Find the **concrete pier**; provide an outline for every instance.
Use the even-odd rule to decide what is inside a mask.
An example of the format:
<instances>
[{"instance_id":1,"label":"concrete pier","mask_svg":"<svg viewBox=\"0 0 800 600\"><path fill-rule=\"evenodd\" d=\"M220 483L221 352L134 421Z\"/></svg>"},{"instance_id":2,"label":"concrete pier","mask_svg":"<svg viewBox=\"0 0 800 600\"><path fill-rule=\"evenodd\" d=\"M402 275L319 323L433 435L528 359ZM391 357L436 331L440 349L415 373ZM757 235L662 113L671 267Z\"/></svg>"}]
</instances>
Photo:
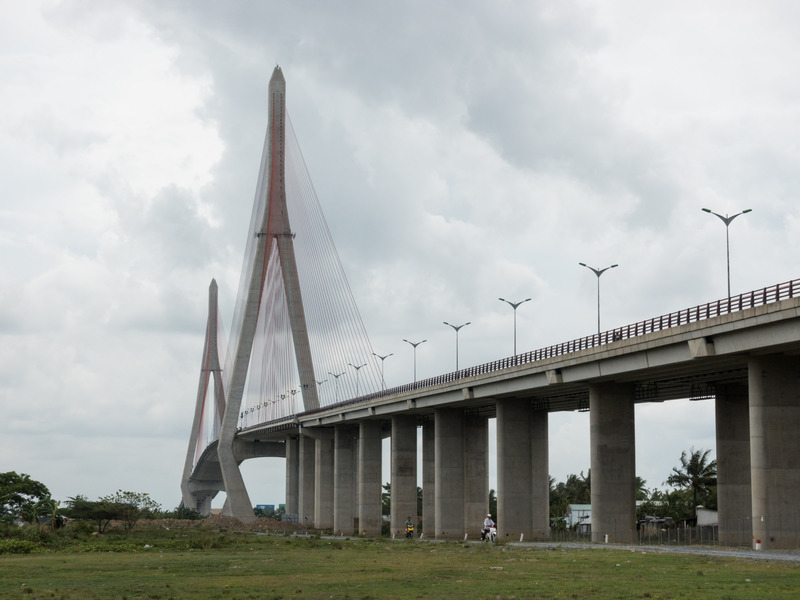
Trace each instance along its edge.
<instances>
[{"instance_id":1,"label":"concrete pier","mask_svg":"<svg viewBox=\"0 0 800 600\"><path fill-rule=\"evenodd\" d=\"M315 450L315 501L314 524L317 529L333 529L334 513L333 515L334 505L333 501L334 495L334 448L333 431L327 430L331 434L315 439Z\"/></svg>"},{"instance_id":2,"label":"concrete pier","mask_svg":"<svg viewBox=\"0 0 800 600\"><path fill-rule=\"evenodd\" d=\"M748 368L752 503L753 523L753 544L765 550L797 548L798 499L800 495L800 370L800 360L795 356L770 355L750 358Z\"/></svg>"},{"instance_id":3,"label":"concrete pier","mask_svg":"<svg viewBox=\"0 0 800 600\"><path fill-rule=\"evenodd\" d=\"M631 386L611 383L590 385L591 488L592 522L592 542L632 543L635 539L635 426L633 392Z\"/></svg>"},{"instance_id":4,"label":"concrete pier","mask_svg":"<svg viewBox=\"0 0 800 600\"><path fill-rule=\"evenodd\" d=\"M390 525L392 534L404 535L404 523L409 516L416 525L417 507L417 432L416 417L412 415L397 415L392 417L391 444L391 518Z\"/></svg>"},{"instance_id":5,"label":"concrete pier","mask_svg":"<svg viewBox=\"0 0 800 600\"><path fill-rule=\"evenodd\" d=\"M315 442L313 438L301 435L298 440L298 460L299 464L298 473L298 523L310 527L314 527L315 505L315 465L316 457Z\"/></svg>"},{"instance_id":6,"label":"concrete pier","mask_svg":"<svg viewBox=\"0 0 800 600\"><path fill-rule=\"evenodd\" d=\"M462 539L464 535L465 511L465 464L464 441L464 410L448 408L435 410L435 518L437 539Z\"/></svg>"},{"instance_id":7,"label":"concrete pier","mask_svg":"<svg viewBox=\"0 0 800 600\"><path fill-rule=\"evenodd\" d=\"M715 404L717 472L718 531L720 544L733 546L750 545L752 538L752 511L748 385L729 384L717 386Z\"/></svg>"},{"instance_id":8,"label":"concrete pier","mask_svg":"<svg viewBox=\"0 0 800 600\"><path fill-rule=\"evenodd\" d=\"M298 517L299 513L298 509L299 485L299 440L298 436L291 436L286 436L285 442L286 466L285 485L285 515L291 520L299 521Z\"/></svg>"},{"instance_id":9,"label":"concrete pier","mask_svg":"<svg viewBox=\"0 0 800 600\"><path fill-rule=\"evenodd\" d=\"M368 537L378 537L381 533L382 517L381 513L382 475L382 434L380 421L362 421L359 426L358 459L359 463L358 474L358 502L359 534Z\"/></svg>"},{"instance_id":10,"label":"concrete pier","mask_svg":"<svg viewBox=\"0 0 800 600\"><path fill-rule=\"evenodd\" d=\"M422 532L427 537L435 537L436 528L435 509L435 437L435 424L434 419L430 418L423 423L422 430L422 463L423 527Z\"/></svg>"},{"instance_id":11,"label":"concrete pier","mask_svg":"<svg viewBox=\"0 0 800 600\"><path fill-rule=\"evenodd\" d=\"M531 489L532 455L530 439L530 422L531 404L529 400L521 399L499 399L497 403L497 498L498 508L496 517L499 539L509 541L517 541L522 534L529 539L533 529L532 518L533 511Z\"/></svg>"},{"instance_id":12,"label":"concrete pier","mask_svg":"<svg viewBox=\"0 0 800 600\"><path fill-rule=\"evenodd\" d=\"M335 426L334 451L334 485L333 532L347 536L353 535L356 512L356 491L357 479L354 467L357 450L358 428L350 425Z\"/></svg>"},{"instance_id":13,"label":"concrete pier","mask_svg":"<svg viewBox=\"0 0 800 600\"><path fill-rule=\"evenodd\" d=\"M464 422L464 530L471 540L480 537L483 521L488 513L489 507L489 459L488 418L477 415L466 415Z\"/></svg>"}]
</instances>

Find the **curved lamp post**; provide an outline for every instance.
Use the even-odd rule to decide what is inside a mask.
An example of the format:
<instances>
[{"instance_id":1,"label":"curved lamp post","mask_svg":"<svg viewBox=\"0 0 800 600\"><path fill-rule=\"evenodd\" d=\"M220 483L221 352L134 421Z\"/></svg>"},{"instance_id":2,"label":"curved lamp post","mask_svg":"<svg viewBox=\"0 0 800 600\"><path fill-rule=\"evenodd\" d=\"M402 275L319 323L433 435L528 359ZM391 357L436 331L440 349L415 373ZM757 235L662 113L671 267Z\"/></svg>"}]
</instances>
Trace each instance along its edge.
<instances>
[{"instance_id":1,"label":"curved lamp post","mask_svg":"<svg viewBox=\"0 0 800 600\"><path fill-rule=\"evenodd\" d=\"M618 267L618 264L614 264L604 268L600 269L595 268L587 265L587 264L580 262L579 265L585 267L589 269L595 273L597 277L597 322L598 334L600 334L600 276L606 271L610 269Z\"/></svg>"},{"instance_id":2,"label":"curved lamp post","mask_svg":"<svg viewBox=\"0 0 800 600\"><path fill-rule=\"evenodd\" d=\"M351 363L347 364L355 369L356 369L356 393L355 398L359 397L359 371L362 367L366 366L366 363L357 366Z\"/></svg>"},{"instance_id":3,"label":"curved lamp post","mask_svg":"<svg viewBox=\"0 0 800 600\"><path fill-rule=\"evenodd\" d=\"M753 209L746 209L729 217L727 214L723 216L706 208L701 208L702 211L715 215L725 224L726 230L726 248L727 270L727 284L728 298L731 298L730 274L730 262L729 239L729 225L735 218L743 214L749 213Z\"/></svg>"},{"instance_id":4,"label":"curved lamp post","mask_svg":"<svg viewBox=\"0 0 800 600\"><path fill-rule=\"evenodd\" d=\"M345 374L345 372L342 372L338 374L334 374L334 373L329 372L327 373L335 378L335 401L338 402L338 381L339 377Z\"/></svg>"},{"instance_id":5,"label":"curved lamp post","mask_svg":"<svg viewBox=\"0 0 800 600\"><path fill-rule=\"evenodd\" d=\"M412 346L414 350L413 354L414 376L414 382L416 383L417 379L416 372L416 350L417 346L427 341L426 339L419 342L412 342L406 339L403 339L404 342L408 343Z\"/></svg>"},{"instance_id":6,"label":"curved lamp post","mask_svg":"<svg viewBox=\"0 0 800 600\"><path fill-rule=\"evenodd\" d=\"M456 365L455 370L458 371L458 355L459 357L458 348L458 334L459 330L465 326L470 324L470 322L467 322L461 325L456 326L451 324L447 322L443 322L444 324L449 326L453 328L455 332L456 336L455 354L456 360Z\"/></svg>"},{"instance_id":7,"label":"curved lamp post","mask_svg":"<svg viewBox=\"0 0 800 600\"><path fill-rule=\"evenodd\" d=\"M386 355L380 355L373 352L372 354L381 360L381 373L382 389L385 390L384 367L384 363L385 359L393 355L393 353Z\"/></svg>"},{"instance_id":8,"label":"curved lamp post","mask_svg":"<svg viewBox=\"0 0 800 600\"><path fill-rule=\"evenodd\" d=\"M506 303L512 307L514 315L514 356L518 355L517 354L517 346L516 323L516 309L522 304L531 300L531 298L526 299L518 302L512 302L503 298L497 298L501 301Z\"/></svg>"}]
</instances>

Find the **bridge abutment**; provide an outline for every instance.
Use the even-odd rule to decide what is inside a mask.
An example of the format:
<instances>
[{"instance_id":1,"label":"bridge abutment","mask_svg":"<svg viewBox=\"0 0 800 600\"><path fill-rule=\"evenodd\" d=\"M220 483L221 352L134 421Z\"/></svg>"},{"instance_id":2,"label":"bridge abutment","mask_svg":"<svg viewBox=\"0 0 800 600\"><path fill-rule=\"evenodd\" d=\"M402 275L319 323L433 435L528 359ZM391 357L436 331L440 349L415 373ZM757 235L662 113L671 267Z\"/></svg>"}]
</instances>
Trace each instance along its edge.
<instances>
[{"instance_id":1,"label":"bridge abutment","mask_svg":"<svg viewBox=\"0 0 800 600\"><path fill-rule=\"evenodd\" d=\"M635 541L635 418L632 386L625 384L604 383L590 385L591 490L592 520L592 542L610 541L620 543L631 543Z\"/></svg>"},{"instance_id":2,"label":"bridge abutment","mask_svg":"<svg viewBox=\"0 0 800 600\"><path fill-rule=\"evenodd\" d=\"M746 384L717 385L715 402L717 473L718 535L720 544L737 546L750 544L752 537L752 516L750 450L749 409L748 388Z\"/></svg>"},{"instance_id":3,"label":"bridge abutment","mask_svg":"<svg viewBox=\"0 0 800 600\"><path fill-rule=\"evenodd\" d=\"M750 357L748 367L750 444L753 527L753 544L760 543L761 549L781 549L796 548L798 536L798 498L800 494L800 379L800 359L795 356L770 355Z\"/></svg>"}]
</instances>

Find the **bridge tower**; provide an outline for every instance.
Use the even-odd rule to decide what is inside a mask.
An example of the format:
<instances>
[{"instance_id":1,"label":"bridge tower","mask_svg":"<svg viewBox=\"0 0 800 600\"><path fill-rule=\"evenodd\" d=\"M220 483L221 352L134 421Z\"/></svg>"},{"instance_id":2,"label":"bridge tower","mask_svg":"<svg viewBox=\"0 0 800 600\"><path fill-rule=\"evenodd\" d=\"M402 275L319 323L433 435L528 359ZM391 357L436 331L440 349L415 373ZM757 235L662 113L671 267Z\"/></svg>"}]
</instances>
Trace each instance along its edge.
<instances>
[{"instance_id":1,"label":"bridge tower","mask_svg":"<svg viewBox=\"0 0 800 600\"><path fill-rule=\"evenodd\" d=\"M190 479L194 465L202 448L198 447L200 434L208 427L219 428L218 421L225 412L225 396L218 344L218 287L216 281L212 279L209 289L208 314L202 363L198 387L195 411L181 484L182 498L185 507L196 510L203 515L211 514L211 500L224 488L223 481L218 477L213 475L208 479ZM206 410L206 401L209 385L212 379L216 405L213 410ZM214 423L203 423L209 417Z\"/></svg>"}]
</instances>

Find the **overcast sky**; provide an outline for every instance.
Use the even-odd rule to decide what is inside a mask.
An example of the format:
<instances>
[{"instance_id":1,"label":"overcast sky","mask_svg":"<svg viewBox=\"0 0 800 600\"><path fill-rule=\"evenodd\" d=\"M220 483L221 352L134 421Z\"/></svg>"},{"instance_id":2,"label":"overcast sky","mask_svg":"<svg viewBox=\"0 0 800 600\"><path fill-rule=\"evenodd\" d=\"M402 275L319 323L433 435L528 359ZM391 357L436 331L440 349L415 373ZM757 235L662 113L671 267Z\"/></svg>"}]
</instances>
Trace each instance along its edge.
<instances>
[{"instance_id":1,"label":"overcast sky","mask_svg":"<svg viewBox=\"0 0 800 600\"><path fill-rule=\"evenodd\" d=\"M267 83L277 63L287 80L287 108L374 350L391 356L385 363L387 386L412 381L412 350L402 339L429 339L417 351L419 379L454 370L454 334L441 321L473 323L459 333L460 367L512 354L512 311L496 298L534 298L517 311L520 352L588 335L596 329L596 276L577 264L621 265L601 278L603 329L725 297L725 226L701 207L731 214L753 208L730 226L732 292L747 291L798 277L800 155L800 5L794 2L490 1L349 2L71 1L0 2L0 410L0 471L27 472L62 500L80 493L93 498L121 489L147 492L167 509L177 506L202 354L208 283L216 277L226 329L230 327L267 119ZM685 448L714 448L713 402L677 401L637 408L637 471L651 487L660 487ZM559 480L589 468L589 413L551 415L550 471ZM246 462L245 475L254 504L283 502L283 465L277 458Z\"/></svg>"}]
</instances>

